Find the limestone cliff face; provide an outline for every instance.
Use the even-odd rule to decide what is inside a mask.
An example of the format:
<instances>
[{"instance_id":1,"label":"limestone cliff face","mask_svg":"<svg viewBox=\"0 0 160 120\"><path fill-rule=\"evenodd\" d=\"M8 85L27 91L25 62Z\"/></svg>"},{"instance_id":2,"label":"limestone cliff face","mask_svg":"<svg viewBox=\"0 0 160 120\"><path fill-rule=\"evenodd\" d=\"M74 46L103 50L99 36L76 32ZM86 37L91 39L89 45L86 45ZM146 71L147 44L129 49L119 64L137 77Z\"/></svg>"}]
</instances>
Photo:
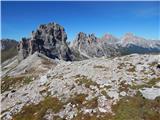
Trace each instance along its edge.
<instances>
[{"instance_id":1,"label":"limestone cliff face","mask_svg":"<svg viewBox=\"0 0 160 120\"><path fill-rule=\"evenodd\" d=\"M101 38L97 38L94 34L90 34L88 35L82 32L79 32L75 40L73 42L71 47L74 54L76 53L75 57L76 56L80 56L82 60L83 59L86 58L101 57L105 56L106 57L116 56L127 55L135 53L143 54L146 53L160 53L160 41L156 40L148 40L141 37L136 36L130 33L128 33L121 38L119 39L115 37L110 34L106 34ZM81 57L82 56L84 57Z\"/></svg>"},{"instance_id":2,"label":"limestone cliff face","mask_svg":"<svg viewBox=\"0 0 160 120\"><path fill-rule=\"evenodd\" d=\"M77 36L72 45L72 47L71 45L73 51L77 51L77 53L80 52L78 53L86 57L87 58L97 57L101 57L105 56L107 57L111 56L115 56L119 54L119 52L117 50L116 45L115 47L116 41L115 43L113 42L118 40L117 39L111 36L110 36L109 40L105 38L106 39L97 38L94 34L90 34L88 35L82 32L80 32ZM113 41L110 41L111 40Z\"/></svg>"},{"instance_id":3,"label":"limestone cliff face","mask_svg":"<svg viewBox=\"0 0 160 120\"><path fill-rule=\"evenodd\" d=\"M56 58L66 60L64 61L71 60L71 53L69 48L66 42L67 38L67 35L63 27L58 24L54 23L50 23L48 24L40 25L36 31L32 31L32 33L31 38L22 38L18 46L19 55L19 59L20 61L24 59L30 55L36 52L36 51L42 53L51 58Z\"/></svg>"}]
</instances>

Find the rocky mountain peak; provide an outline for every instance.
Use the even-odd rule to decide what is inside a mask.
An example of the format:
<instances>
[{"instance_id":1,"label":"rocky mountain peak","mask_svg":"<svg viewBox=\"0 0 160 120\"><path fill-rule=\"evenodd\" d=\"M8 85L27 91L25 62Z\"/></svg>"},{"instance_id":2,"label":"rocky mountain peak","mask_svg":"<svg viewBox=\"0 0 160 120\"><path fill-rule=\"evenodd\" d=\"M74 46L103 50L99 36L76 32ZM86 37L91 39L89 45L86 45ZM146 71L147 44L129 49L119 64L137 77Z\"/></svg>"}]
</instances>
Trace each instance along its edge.
<instances>
[{"instance_id":1,"label":"rocky mountain peak","mask_svg":"<svg viewBox=\"0 0 160 120\"><path fill-rule=\"evenodd\" d=\"M128 32L123 36L129 37L133 37L135 35L133 33L129 32Z\"/></svg>"},{"instance_id":2,"label":"rocky mountain peak","mask_svg":"<svg viewBox=\"0 0 160 120\"><path fill-rule=\"evenodd\" d=\"M130 42L135 44L141 42L146 42L146 39L143 38L135 35L132 33L127 33L122 37L122 41L126 42Z\"/></svg>"},{"instance_id":3,"label":"rocky mountain peak","mask_svg":"<svg viewBox=\"0 0 160 120\"><path fill-rule=\"evenodd\" d=\"M111 42L117 42L118 40L119 39L115 37L111 34L107 33L101 38L102 41Z\"/></svg>"},{"instance_id":4,"label":"rocky mountain peak","mask_svg":"<svg viewBox=\"0 0 160 120\"><path fill-rule=\"evenodd\" d=\"M135 40L135 38L134 34L129 32L130 33L126 33L122 38L123 41L132 41L134 38Z\"/></svg>"},{"instance_id":5,"label":"rocky mountain peak","mask_svg":"<svg viewBox=\"0 0 160 120\"><path fill-rule=\"evenodd\" d=\"M143 47L144 43L146 46L147 42L146 39L145 39L141 37L136 36L132 33L126 33L122 38L121 40L124 45L129 44L142 45Z\"/></svg>"},{"instance_id":6,"label":"rocky mountain peak","mask_svg":"<svg viewBox=\"0 0 160 120\"><path fill-rule=\"evenodd\" d=\"M84 40L86 39L87 36L88 35L83 32L79 32L76 38L77 41Z\"/></svg>"},{"instance_id":7,"label":"rocky mountain peak","mask_svg":"<svg viewBox=\"0 0 160 120\"><path fill-rule=\"evenodd\" d=\"M36 52L42 53L50 58L56 59L61 59L66 61L71 60L78 60L95 57L100 57L107 56L105 57L121 55L125 54L138 53L158 52L160 51L159 47L160 45L159 41L150 41L140 37L135 36L133 33L126 33L121 39L117 38L112 35L108 33L106 33L103 37L99 38L94 35L96 34L87 34L83 32L79 32L76 37L74 41L71 43L69 47L68 48L67 39L67 35L64 28L60 25L54 22L46 24L42 24L34 31L32 31L30 38L22 38L18 46L18 57L20 61L31 55Z\"/></svg>"},{"instance_id":8,"label":"rocky mountain peak","mask_svg":"<svg viewBox=\"0 0 160 120\"><path fill-rule=\"evenodd\" d=\"M32 54L37 51L46 55L51 58L56 58L66 60L71 60L70 53L71 55L70 50L66 42L67 38L67 35L64 28L58 24L53 22L54 23L44 24L40 25L36 31L32 31L32 33L31 38L22 38L22 39L19 44L18 48L19 54L19 59L22 60L26 58L28 56Z\"/></svg>"},{"instance_id":9,"label":"rocky mountain peak","mask_svg":"<svg viewBox=\"0 0 160 120\"><path fill-rule=\"evenodd\" d=\"M104 35L104 38L109 39L113 37L111 34L107 33Z\"/></svg>"},{"instance_id":10,"label":"rocky mountain peak","mask_svg":"<svg viewBox=\"0 0 160 120\"><path fill-rule=\"evenodd\" d=\"M96 42L97 38L95 35L96 34L91 33L93 34L87 34L89 35L85 34L87 33L79 32L75 40L75 41L79 41L80 42L85 41L91 43L92 42Z\"/></svg>"},{"instance_id":11,"label":"rocky mountain peak","mask_svg":"<svg viewBox=\"0 0 160 120\"><path fill-rule=\"evenodd\" d=\"M96 41L97 38L94 33L90 34L88 36L92 41Z\"/></svg>"}]
</instances>

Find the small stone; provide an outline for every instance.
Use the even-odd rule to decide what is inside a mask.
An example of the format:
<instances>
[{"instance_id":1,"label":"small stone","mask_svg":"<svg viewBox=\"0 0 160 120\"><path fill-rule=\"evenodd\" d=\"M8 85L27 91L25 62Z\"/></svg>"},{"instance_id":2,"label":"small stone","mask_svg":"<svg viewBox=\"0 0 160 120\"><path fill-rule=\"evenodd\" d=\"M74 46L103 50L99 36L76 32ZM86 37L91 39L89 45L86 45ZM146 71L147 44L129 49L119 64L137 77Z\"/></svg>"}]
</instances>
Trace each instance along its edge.
<instances>
[{"instance_id":1,"label":"small stone","mask_svg":"<svg viewBox=\"0 0 160 120\"><path fill-rule=\"evenodd\" d=\"M126 96L126 92L125 91L121 91L123 92L120 92L121 97L122 96Z\"/></svg>"},{"instance_id":2,"label":"small stone","mask_svg":"<svg viewBox=\"0 0 160 120\"><path fill-rule=\"evenodd\" d=\"M108 111L103 108L98 108L100 112L106 112Z\"/></svg>"},{"instance_id":3,"label":"small stone","mask_svg":"<svg viewBox=\"0 0 160 120\"><path fill-rule=\"evenodd\" d=\"M142 93L143 97L145 97L147 99L153 100L157 97L160 96L160 88L143 88L143 89L139 91Z\"/></svg>"}]
</instances>

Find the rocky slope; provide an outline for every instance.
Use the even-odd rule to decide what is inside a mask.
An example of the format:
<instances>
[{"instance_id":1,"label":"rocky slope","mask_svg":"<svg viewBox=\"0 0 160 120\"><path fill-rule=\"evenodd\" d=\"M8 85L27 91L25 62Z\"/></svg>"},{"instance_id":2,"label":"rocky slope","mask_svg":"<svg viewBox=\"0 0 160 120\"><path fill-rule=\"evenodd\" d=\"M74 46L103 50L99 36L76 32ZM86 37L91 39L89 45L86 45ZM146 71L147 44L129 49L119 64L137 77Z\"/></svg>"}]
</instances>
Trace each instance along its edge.
<instances>
[{"instance_id":1,"label":"rocky slope","mask_svg":"<svg viewBox=\"0 0 160 120\"><path fill-rule=\"evenodd\" d=\"M160 110L160 61L160 55L143 55L133 54L127 56L111 58L93 58L86 60L80 61L68 62L60 60L54 60L54 62L49 65L50 67L48 70L44 71L36 77L19 78L15 76L19 76L25 74L23 73L14 72L14 71L21 68L25 62L22 64L17 66L12 70L7 73L10 77L9 76L2 79L2 87L7 86L7 82L4 80L11 80L13 81L12 85L8 85L10 89L4 89L2 95L2 120L9 120L13 118L15 120L38 120L42 119L49 120L59 120L63 119L68 120L109 120L107 119L116 120L142 120L140 119L157 120L160 116L159 112ZM26 59L32 61L36 57L42 55L36 55L39 53L35 53ZM14 82L13 78L16 78L16 81L24 81L18 86L12 86ZM43 68L38 66L34 60L36 66L38 67L37 71ZM31 61L28 66L34 66ZM44 58L43 56L38 59ZM33 75L35 72L33 70Z\"/></svg>"},{"instance_id":2,"label":"rocky slope","mask_svg":"<svg viewBox=\"0 0 160 120\"><path fill-rule=\"evenodd\" d=\"M17 56L14 57L2 63L2 71L1 76L2 78L10 76L35 76L33 77L37 76L42 73L49 70L51 68L50 65L55 65L57 64L56 60L54 60L40 53L36 52L32 55L31 55L22 61L20 62L18 61Z\"/></svg>"}]
</instances>

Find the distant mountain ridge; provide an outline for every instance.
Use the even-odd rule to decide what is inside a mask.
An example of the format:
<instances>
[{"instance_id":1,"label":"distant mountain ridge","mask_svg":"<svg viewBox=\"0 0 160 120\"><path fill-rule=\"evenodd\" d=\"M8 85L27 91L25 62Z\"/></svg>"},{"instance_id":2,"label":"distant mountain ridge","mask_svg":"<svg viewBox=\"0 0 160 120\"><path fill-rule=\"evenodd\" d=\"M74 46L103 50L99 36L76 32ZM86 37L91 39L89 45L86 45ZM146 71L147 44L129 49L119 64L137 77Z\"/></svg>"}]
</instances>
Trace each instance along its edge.
<instances>
[{"instance_id":1,"label":"distant mountain ridge","mask_svg":"<svg viewBox=\"0 0 160 120\"><path fill-rule=\"evenodd\" d=\"M84 33L80 32L77 36L78 36L73 42L72 47L71 45L72 51L77 51L79 54L87 56L88 58L93 57L100 57L105 56L107 57L121 55L126 55L134 53L144 54L145 53L160 53L160 41L158 40L148 40L144 38L136 36L131 33L127 33L121 38L117 38L113 36L110 34L105 34L102 38L98 38L94 35L93 34L89 35L87 35Z\"/></svg>"},{"instance_id":2,"label":"distant mountain ridge","mask_svg":"<svg viewBox=\"0 0 160 120\"><path fill-rule=\"evenodd\" d=\"M6 61L6 60L11 58L18 54L17 48L18 42L16 40L10 39L2 39L1 41L0 39L1 44L0 48L1 46L1 60L2 62Z\"/></svg>"},{"instance_id":3,"label":"distant mountain ridge","mask_svg":"<svg viewBox=\"0 0 160 120\"><path fill-rule=\"evenodd\" d=\"M18 59L21 61L27 57L31 55L36 52L39 52L53 59L61 59L65 61L73 61L87 59L97 57L109 57L116 56L127 55L135 53L143 54L148 53L160 53L160 40L148 40L144 38L133 35L135 34L130 33L126 33L122 38L118 38L110 34L106 34L100 38L97 37L93 34L87 34L83 32L79 32L76 37L71 44L67 44L67 34L65 31L64 27L54 22L46 24L44 24L40 25L36 30L32 32L31 36L28 38L22 38L19 43L18 45L17 41L13 46L15 49L17 45L18 57ZM5 47L2 43L2 52ZM17 53L13 54L16 55Z\"/></svg>"},{"instance_id":4,"label":"distant mountain ridge","mask_svg":"<svg viewBox=\"0 0 160 120\"><path fill-rule=\"evenodd\" d=\"M157 40L148 40L144 38L136 36L131 33L127 33L127 35L126 33L124 37L123 35L123 38L121 40L123 46L125 46L129 44L132 44L146 48L150 48L149 47L151 48L160 47L160 42Z\"/></svg>"}]
</instances>

